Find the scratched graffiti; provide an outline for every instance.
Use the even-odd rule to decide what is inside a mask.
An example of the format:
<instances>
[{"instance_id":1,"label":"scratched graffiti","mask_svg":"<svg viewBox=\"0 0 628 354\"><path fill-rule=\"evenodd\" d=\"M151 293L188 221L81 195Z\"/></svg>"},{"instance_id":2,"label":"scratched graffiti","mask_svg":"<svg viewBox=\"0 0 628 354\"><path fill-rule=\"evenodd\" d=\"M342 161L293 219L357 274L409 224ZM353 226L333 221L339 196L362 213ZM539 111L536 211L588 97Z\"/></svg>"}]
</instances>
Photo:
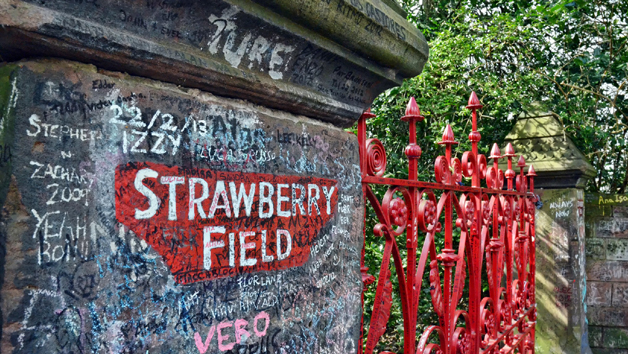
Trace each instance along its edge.
<instances>
[{"instance_id":1,"label":"scratched graffiti","mask_svg":"<svg viewBox=\"0 0 628 354\"><path fill-rule=\"evenodd\" d=\"M580 189L546 189L539 192L544 205L536 212L537 291L536 296L539 306L538 322L539 328L553 328L555 335L550 339L543 339L553 341L566 335L575 336L581 340L586 339L587 309L599 306L610 299L610 289L603 287L585 272L584 196ZM542 331L538 331L537 335L547 335ZM590 240L586 238L587 248Z\"/></svg>"},{"instance_id":2,"label":"scratched graffiti","mask_svg":"<svg viewBox=\"0 0 628 354\"><path fill-rule=\"evenodd\" d=\"M122 76L105 76L79 64L57 61L54 72L45 69L48 63L27 62L8 71L15 80L17 103L3 119L11 121L10 140L5 129L0 136L0 161L10 160L11 170L2 169L0 181L9 181L0 230L8 251L0 259L4 271L1 352L5 353L340 353L357 351L360 326L362 284L360 270L363 207L356 136L321 123L213 96L187 93L174 87ZM142 26L142 20L126 12L126 24Z\"/></svg>"}]
</instances>

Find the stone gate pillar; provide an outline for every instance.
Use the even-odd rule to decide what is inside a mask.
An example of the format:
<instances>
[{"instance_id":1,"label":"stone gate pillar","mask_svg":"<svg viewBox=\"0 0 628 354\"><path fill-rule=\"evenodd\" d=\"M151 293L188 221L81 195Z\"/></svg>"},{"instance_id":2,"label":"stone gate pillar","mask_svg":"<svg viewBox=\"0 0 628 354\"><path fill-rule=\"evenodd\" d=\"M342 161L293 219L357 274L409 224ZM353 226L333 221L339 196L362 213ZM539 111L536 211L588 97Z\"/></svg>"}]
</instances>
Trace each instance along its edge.
<instances>
[{"instance_id":1,"label":"stone gate pillar","mask_svg":"<svg viewBox=\"0 0 628 354\"><path fill-rule=\"evenodd\" d=\"M378 0L265 1L257 0L58 0L0 0L0 101L0 353L355 353L358 349L361 313L361 260L364 209L357 139L342 129L352 125L380 92L420 73L429 53L424 37L394 9Z\"/></svg>"},{"instance_id":2,"label":"stone gate pillar","mask_svg":"<svg viewBox=\"0 0 628 354\"><path fill-rule=\"evenodd\" d=\"M588 341L585 298L586 294L585 260L584 187L587 180L595 175L594 169L565 133L562 124L550 113L522 114L513 129L506 138L507 142L511 142L516 152L525 156L527 164L533 164L538 175L535 179L535 188L543 204L536 212L536 297L538 314L536 336L536 349L538 353L590 353Z\"/></svg>"}]
</instances>

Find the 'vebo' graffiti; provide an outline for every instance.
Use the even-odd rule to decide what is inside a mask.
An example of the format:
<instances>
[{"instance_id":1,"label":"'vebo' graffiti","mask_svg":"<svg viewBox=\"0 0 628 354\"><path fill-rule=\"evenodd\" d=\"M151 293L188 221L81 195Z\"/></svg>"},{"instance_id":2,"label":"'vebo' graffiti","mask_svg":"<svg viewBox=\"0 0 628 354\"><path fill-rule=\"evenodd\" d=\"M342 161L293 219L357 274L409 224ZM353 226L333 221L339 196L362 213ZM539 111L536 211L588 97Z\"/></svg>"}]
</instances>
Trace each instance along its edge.
<instances>
[{"instance_id":1,"label":"'vebo' graffiti","mask_svg":"<svg viewBox=\"0 0 628 354\"><path fill-rule=\"evenodd\" d=\"M337 189L335 180L297 176L276 176L268 174L215 171L207 169L172 167L148 162L120 165L116 171L116 215L118 220L129 228L161 254L178 282L183 284L262 270L279 270L302 265L308 259L312 242L320 230L333 216L337 203Z\"/></svg>"}]
</instances>

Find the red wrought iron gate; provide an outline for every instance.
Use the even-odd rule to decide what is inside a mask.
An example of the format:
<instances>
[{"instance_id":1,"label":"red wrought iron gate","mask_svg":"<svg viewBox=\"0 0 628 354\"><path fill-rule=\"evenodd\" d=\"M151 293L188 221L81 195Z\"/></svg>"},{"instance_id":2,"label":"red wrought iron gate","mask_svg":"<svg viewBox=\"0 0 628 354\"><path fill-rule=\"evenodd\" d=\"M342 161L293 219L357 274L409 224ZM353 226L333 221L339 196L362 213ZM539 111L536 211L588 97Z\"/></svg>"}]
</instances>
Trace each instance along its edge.
<instances>
[{"instance_id":1,"label":"red wrought iron gate","mask_svg":"<svg viewBox=\"0 0 628 354\"><path fill-rule=\"evenodd\" d=\"M516 163L519 173L513 170L514 149L509 143L503 156L495 143L490 153L493 165L488 165L486 157L477 151L481 137L478 131L476 110L483 107L473 92L466 107L472 111L472 131L469 136L473 151L463 152L461 160L452 156L452 146L457 144L451 126L447 126L439 143L445 147L445 154L435 160L435 183L418 181L417 161L421 155L421 149L416 143L416 123L423 120L415 100L411 98L402 120L409 123L409 143L405 150L409 166L409 179L385 178L386 154L382 143L376 139L366 139L366 120L375 116L368 110L358 121L358 135L364 196L377 214L378 223L372 231L383 241L383 255L367 337L361 338L360 353L372 354L386 329L392 305L391 260L399 283L399 296L403 313L404 353L430 354L487 353L534 353L534 336L536 316L535 287L535 222L534 169L532 165L524 175L525 161L521 155ZM422 333L417 333L418 306L425 271L429 271L429 294L439 323L427 327ZM368 273L362 256L362 275L365 289L377 279ZM370 185L385 185L389 188L380 202ZM405 263L396 241L405 234L407 256ZM497 161L502 158L507 158L507 171L501 171ZM444 247L438 250L434 240L439 237L444 238ZM482 274L488 282L488 294L482 292ZM462 176L471 177L471 186L463 186ZM466 286L468 286L468 299L461 303ZM419 245L419 232L424 234L424 243ZM467 309L459 309L460 303L469 304Z\"/></svg>"}]
</instances>

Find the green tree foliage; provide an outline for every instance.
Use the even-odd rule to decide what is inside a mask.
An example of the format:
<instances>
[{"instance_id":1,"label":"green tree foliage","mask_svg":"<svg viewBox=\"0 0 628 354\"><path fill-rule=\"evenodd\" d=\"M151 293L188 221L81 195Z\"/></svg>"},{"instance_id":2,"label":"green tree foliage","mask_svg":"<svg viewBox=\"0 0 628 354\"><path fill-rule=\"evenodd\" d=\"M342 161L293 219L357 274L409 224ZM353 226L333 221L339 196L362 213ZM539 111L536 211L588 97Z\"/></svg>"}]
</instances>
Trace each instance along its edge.
<instances>
[{"instance_id":1,"label":"green tree foliage","mask_svg":"<svg viewBox=\"0 0 628 354\"><path fill-rule=\"evenodd\" d=\"M434 181L434 160L445 151L438 144L446 124L451 124L458 142L457 157L470 148L468 136L471 130L471 114L465 107L471 91L475 91L485 107L479 112L480 152L488 156L491 146L496 141L503 150L503 140L514 124L518 114L530 110L554 111L578 146L598 170L597 178L589 183L588 190L595 191L625 193L628 183L628 1L553 1L400 0L411 22L415 23L428 39L430 50L429 60L420 76L405 81L402 86L389 90L376 99L372 108L377 117L368 121L369 136L379 138L386 148L388 161L386 177L406 178L407 174L407 160L403 152L408 142L408 125L400 120L410 96L414 96L426 119L418 124L417 139L424 153L419 160L419 180ZM376 222L372 209L367 216L366 264L376 276L381 262L381 240L374 238L371 231ZM384 342L379 348L399 352L401 348L402 328L400 308L398 302L393 309ZM419 334L425 325L437 323L431 309L429 292L422 292L419 321ZM371 307L375 291L372 285L371 292L366 294L366 309ZM400 239L398 244L403 248L406 242ZM380 197L385 190L378 190Z\"/></svg>"},{"instance_id":2,"label":"green tree foliage","mask_svg":"<svg viewBox=\"0 0 628 354\"><path fill-rule=\"evenodd\" d=\"M468 111L463 108L471 91L475 90L485 107L480 113L481 145L486 153L493 142L500 143L514 123L514 118L521 112L540 109L555 112L577 144L600 172L588 188L593 191L625 193L628 186L628 148L628 2L619 0L562 2L514 1L451 1L424 0L420 7L415 0L401 0L408 16L425 34L430 46L430 58L422 74L383 94L375 101L373 109L380 116L370 122L370 131L398 153L390 155L391 175L400 172L405 162L401 151L407 140L407 124L398 121L410 96L415 96L427 119L419 131L419 137L424 153L422 160L425 179L432 175L432 161L440 152L435 145L447 123L452 124L457 138L466 144L470 128Z\"/></svg>"}]
</instances>

